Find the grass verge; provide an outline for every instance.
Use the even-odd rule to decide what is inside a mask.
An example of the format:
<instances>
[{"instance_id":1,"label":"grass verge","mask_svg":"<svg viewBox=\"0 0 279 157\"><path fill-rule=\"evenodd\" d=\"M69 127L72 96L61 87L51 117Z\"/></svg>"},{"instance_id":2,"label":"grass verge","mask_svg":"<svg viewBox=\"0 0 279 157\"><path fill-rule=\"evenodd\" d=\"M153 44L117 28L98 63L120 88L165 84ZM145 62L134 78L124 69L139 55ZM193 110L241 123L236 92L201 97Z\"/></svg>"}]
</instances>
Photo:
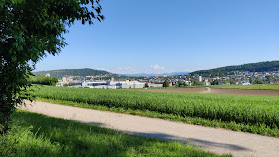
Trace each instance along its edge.
<instances>
[{"instance_id":1,"label":"grass verge","mask_svg":"<svg viewBox=\"0 0 279 157\"><path fill-rule=\"evenodd\" d=\"M160 140L120 133L120 132L91 125L72 121L54 118L38 114L20 110L14 113L14 116L10 131L3 136L0 136L0 141L1 145L0 150L0 156L44 156L48 157L55 156L120 156L201 156L218 156L218 155L204 151L189 145L184 145L178 142Z\"/></svg>"},{"instance_id":2,"label":"grass verge","mask_svg":"<svg viewBox=\"0 0 279 157\"><path fill-rule=\"evenodd\" d=\"M250 124L242 123L230 122L226 122L219 120L209 120L204 118L196 117L183 117L178 115L172 114L161 113L153 111L145 110L137 110L121 108L111 107L110 108L105 106L99 105L94 105L90 104L73 102L73 101L56 100L40 98L37 98L38 101L40 101L59 104L77 107L93 109L99 110L116 112L120 113L124 113L141 116L155 118L159 118L174 121L179 121L190 124L200 125L208 127L222 128L235 131L239 131L246 132L263 135L266 136L279 137L279 130L277 127L273 128L270 128L270 127L263 124Z\"/></svg>"}]
</instances>

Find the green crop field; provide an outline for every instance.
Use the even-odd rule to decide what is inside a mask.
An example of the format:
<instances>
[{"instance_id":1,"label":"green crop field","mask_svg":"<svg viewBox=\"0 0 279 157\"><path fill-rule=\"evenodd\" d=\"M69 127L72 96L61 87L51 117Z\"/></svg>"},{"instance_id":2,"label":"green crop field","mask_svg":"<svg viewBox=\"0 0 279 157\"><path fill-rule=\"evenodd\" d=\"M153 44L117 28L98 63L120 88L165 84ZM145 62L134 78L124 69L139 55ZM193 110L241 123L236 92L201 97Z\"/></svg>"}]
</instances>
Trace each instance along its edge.
<instances>
[{"instance_id":1,"label":"green crop field","mask_svg":"<svg viewBox=\"0 0 279 157\"><path fill-rule=\"evenodd\" d=\"M209 121L215 121L233 124L240 124L246 126L252 126L252 128L245 129L241 128L236 130L240 130L250 132L279 137L279 133L278 129L279 123L279 97L244 96L242 95L225 95L189 93L172 93L150 92L141 91L123 90L90 89L86 88L77 88L53 87L43 86L45 87L36 88L33 94L39 98L54 100L73 102L83 104L88 104L88 106L104 106L108 108L119 108L133 110L148 111L155 112L158 114L171 114L178 117L184 117L201 118L206 120L210 123ZM228 129L235 130L234 127Z\"/></svg>"},{"instance_id":2,"label":"green crop field","mask_svg":"<svg viewBox=\"0 0 279 157\"><path fill-rule=\"evenodd\" d=\"M67 156L71 157L98 156L134 156L203 156L218 156L218 155L204 151L189 145L184 145L178 142L165 141L161 140L129 135L121 133L120 132L87 124L49 117L34 113L19 110L14 115L13 121L11 125L11 128L8 133L0 137L0 156L6 157L10 156L27 157L31 156L32 157L54 157Z\"/></svg>"},{"instance_id":3,"label":"green crop field","mask_svg":"<svg viewBox=\"0 0 279 157\"><path fill-rule=\"evenodd\" d=\"M209 87L212 88L219 88L234 89L252 89L267 90L279 90L279 84L255 84L251 85L213 85Z\"/></svg>"}]
</instances>

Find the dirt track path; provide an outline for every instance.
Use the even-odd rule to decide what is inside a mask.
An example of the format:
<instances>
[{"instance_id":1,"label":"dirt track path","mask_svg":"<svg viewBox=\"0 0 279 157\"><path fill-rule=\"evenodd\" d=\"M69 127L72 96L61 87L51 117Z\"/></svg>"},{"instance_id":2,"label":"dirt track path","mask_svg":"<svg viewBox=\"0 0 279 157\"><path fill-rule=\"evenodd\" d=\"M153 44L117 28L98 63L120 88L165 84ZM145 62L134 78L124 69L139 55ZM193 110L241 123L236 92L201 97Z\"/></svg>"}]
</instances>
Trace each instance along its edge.
<instances>
[{"instance_id":1,"label":"dirt track path","mask_svg":"<svg viewBox=\"0 0 279 157\"><path fill-rule=\"evenodd\" d=\"M214 88L210 88L211 90L206 93L215 94L220 94L237 95L246 95L263 96L279 96L279 91L277 90L265 90L249 89L228 89Z\"/></svg>"},{"instance_id":2,"label":"dirt track path","mask_svg":"<svg viewBox=\"0 0 279 157\"><path fill-rule=\"evenodd\" d=\"M194 87L192 88L178 88L160 89L154 89L140 90L140 91L159 92L168 92L187 93L201 93L214 94L218 94L237 95L243 95L262 96L279 96L279 90L267 90L249 89L227 89L204 87Z\"/></svg>"},{"instance_id":3,"label":"dirt track path","mask_svg":"<svg viewBox=\"0 0 279 157\"><path fill-rule=\"evenodd\" d=\"M183 142L189 142L193 145L201 147L206 150L220 154L229 153L233 154L233 156L245 156L274 157L279 156L279 138L275 138L258 135L213 128L205 127L194 125L185 124L178 122L173 122L165 120L149 118L117 113L80 108L60 105L42 102L36 102L36 104L28 105L22 109L47 115L54 117L83 122L101 126L107 128L119 130L124 132L143 136L163 138L164 139L179 140Z\"/></svg>"}]
</instances>

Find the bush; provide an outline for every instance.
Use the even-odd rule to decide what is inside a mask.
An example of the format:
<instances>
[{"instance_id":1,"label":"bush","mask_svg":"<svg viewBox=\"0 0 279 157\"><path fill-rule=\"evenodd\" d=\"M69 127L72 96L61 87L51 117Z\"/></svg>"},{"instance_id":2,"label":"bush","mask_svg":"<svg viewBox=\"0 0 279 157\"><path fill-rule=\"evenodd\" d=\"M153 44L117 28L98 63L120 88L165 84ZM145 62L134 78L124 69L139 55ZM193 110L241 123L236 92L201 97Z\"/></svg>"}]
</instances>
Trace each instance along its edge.
<instances>
[{"instance_id":1,"label":"bush","mask_svg":"<svg viewBox=\"0 0 279 157\"><path fill-rule=\"evenodd\" d=\"M57 84L58 80L59 79L55 78L47 77L42 74L40 76L39 74L37 78L33 78L31 81L30 79L31 83L44 85L48 85L55 86Z\"/></svg>"}]
</instances>

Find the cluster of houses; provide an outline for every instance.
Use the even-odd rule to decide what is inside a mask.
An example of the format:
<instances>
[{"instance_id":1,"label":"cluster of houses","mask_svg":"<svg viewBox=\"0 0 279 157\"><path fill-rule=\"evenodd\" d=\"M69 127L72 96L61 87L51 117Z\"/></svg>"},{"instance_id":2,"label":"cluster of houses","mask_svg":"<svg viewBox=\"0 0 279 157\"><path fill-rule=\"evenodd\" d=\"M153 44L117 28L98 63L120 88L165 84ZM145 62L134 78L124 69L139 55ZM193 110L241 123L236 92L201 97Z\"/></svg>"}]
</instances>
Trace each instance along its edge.
<instances>
[{"instance_id":1,"label":"cluster of houses","mask_svg":"<svg viewBox=\"0 0 279 157\"><path fill-rule=\"evenodd\" d=\"M243 72L235 71L234 74L225 76L226 77L209 77L208 79L212 81L216 80L220 80L218 81L218 85L225 85L232 84L231 82L233 82L233 84L239 85L246 85L258 83L256 81L263 83L271 83L269 84L279 83L279 71L267 72L248 72L250 71ZM227 80L233 80L231 81L225 81Z\"/></svg>"},{"instance_id":2,"label":"cluster of houses","mask_svg":"<svg viewBox=\"0 0 279 157\"><path fill-rule=\"evenodd\" d=\"M160 76L146 77L143 79L139 81L142 82L149 82L161 84L163 83L166 78L170 84L170 86L173 85L177 85L178 81L182 82L182 85L189 85L187 86L196 85L203 85L208 86L213 84L216 85L228 85L232 84L237 85L246 85L258 83L259 83L261 79L261 83L279 83L279 71L267 72L248 72L250 71L243 72L235 71L234 74L221 77L219 76L213 76L205 77L198 75L193 76L189 75L181 76L171 76L173 77Z\"/></svg>"}]
</instances>

